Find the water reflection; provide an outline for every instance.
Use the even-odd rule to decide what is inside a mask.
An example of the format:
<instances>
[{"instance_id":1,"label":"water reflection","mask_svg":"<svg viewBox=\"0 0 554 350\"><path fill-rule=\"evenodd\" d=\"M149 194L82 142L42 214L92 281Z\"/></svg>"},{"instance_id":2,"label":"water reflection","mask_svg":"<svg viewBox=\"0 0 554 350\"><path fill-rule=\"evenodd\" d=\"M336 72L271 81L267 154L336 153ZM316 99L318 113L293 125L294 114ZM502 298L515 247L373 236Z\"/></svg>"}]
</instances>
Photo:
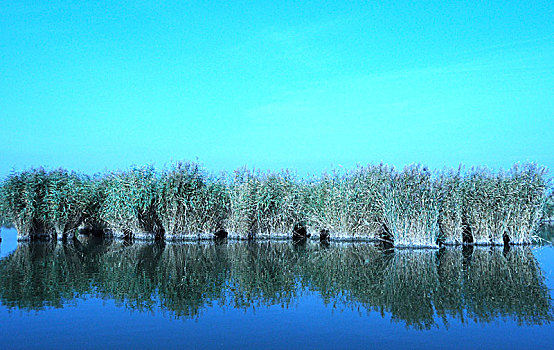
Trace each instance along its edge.
<instances>
[{"instance_id":1,"label":"water reflection","mask_svg":"<svg viewBox=\"0 0 554 350\"><path fill-rule=\"evenodd\" d=\"M179 318L200 317L202 310L214 304L247 310L262 305L281 305L286 308L299 299L305 290L317 292L329 307L345 307L392 316L393 322L400 322L411 328L424 329L442 325L447 327L452 320L464 323L468 321L489 322L499 319L512 319L521 324L543 324L552 321L552 301L537 261L528 247L518 247L507 250L495 248L475 248L432 250L386 250L367 244L298 245L287 242L271 242L179 244L152 243L142 244L96 240L65 243L36 243L20 244L15 252L0 261L0 301L10 308L38 310L48 307L62 307L82 297L93 296L112 300L133 310L164 310Z\"/></svg>"}]
</instances>

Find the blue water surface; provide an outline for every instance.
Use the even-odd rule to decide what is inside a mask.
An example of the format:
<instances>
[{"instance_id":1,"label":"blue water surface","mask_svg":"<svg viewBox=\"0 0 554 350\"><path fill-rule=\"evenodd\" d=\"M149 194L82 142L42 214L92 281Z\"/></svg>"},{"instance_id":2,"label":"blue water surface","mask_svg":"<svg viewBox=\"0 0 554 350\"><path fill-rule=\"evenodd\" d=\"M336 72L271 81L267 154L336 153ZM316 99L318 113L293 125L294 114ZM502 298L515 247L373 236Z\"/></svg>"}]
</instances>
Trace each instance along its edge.
<instances>
[{"instance_id":1,"label":"blue water surface","mask_svg":"<svg viewBox=\"0 0 554 350\"><path fill-rule=\"evenodd\" d=\"M79 247L69 244L17 244L15 230L3 228L0 257L0 349L78 349L241 348L264 349L302 348L335 349L371 348L456 349L462 348L499 349L554 348L552 293L554 286L554 250L552 246L513 249L509 252L488 248L462 254L461 248L443 253L436 251L411 251L381 252L372 247L334 244L326 248L310 242L308 246L299 248L290 243L204 243L185 246L142 244L126 245L118 242L86 243ZM439 308L448 310L439 316Z\"/></svg>"}]
</instances>

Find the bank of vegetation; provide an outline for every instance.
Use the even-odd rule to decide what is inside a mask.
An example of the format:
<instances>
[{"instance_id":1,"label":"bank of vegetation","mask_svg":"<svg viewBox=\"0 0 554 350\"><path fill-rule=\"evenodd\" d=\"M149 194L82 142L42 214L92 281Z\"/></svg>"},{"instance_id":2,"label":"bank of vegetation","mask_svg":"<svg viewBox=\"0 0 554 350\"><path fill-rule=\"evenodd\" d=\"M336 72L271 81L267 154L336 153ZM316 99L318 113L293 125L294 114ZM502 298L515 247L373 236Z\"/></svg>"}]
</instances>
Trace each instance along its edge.
<instances>
[{"instance_id":1,"label":"bank of vegetation","mask_svg":"<svg viewBox=\"0 0 554 350\"><path fill-rule=\"evenodd\" d=\"M408 166L401 171L382 164L329 173L303 180L289 171L274 172L240 169L230 174L212 175L195 163L180 162L159 172L150 166L92 176L60 169L48 170L42 168L13 173L2 182L0 189L0 209L4 223L16 227L20 239L63 237L74 235L80 229L93 234L106 234L118 237L173 240L207 238L217 235L235 238L280 238L298 235L336 239L381 240L397 246L438 246L442 244L530 244L538 227L545 218L552 218L553 200L545 169L532 164L516 165L506 171L494 171L484 168L458 169L433 172L420 165Z\"/></svg>"}]
</instances>

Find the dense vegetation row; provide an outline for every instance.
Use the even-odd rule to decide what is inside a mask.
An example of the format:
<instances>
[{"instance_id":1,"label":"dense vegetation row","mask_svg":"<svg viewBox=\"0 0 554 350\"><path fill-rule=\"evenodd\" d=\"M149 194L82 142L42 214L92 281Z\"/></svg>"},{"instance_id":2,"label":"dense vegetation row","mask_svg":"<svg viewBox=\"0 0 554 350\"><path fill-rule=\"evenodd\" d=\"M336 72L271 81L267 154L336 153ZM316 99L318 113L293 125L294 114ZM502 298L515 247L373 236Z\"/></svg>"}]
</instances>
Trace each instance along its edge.
<instances>
[{"instance_id":1,"label":"dense vegetation row","mask_svg":"<svg viewBox=\"0 0 554 350\"><path fill-rule=\"evenodd\" d=\"M409 166L400 171L384 165L372 165L301 180L289 171L265 172L240 169L231 174L211 175L194 163L179 163L158 173L151 166L93 176L85 175L60 169L47 171L41 168L11 174L2 183L0 189L0 209L4 221L15 226L21 239L41 237L63 237L74 233L84 225L89 231L125 237L178 239L208 237L219 230L238 238L273 237L289 237L295 227L306 227L310 234L329 233L333 238L380 239L392 242L396 246L436 246L442 244L476 243L480 244L529 243L541 220L547 212L548 181L545 176L546 170L531 164L515 165L508 171L494 172L481 168L450 170L434 173L419 165Z\"/></svg>"},{"instance_id":2,"label":"dense vegetation row","mask_svg":"<svg viewBox=\"0 0 554 350\"><path fill-rule=\"evenodd\" d=\"M146 311L160 309L174 317L195 318L213 303L226 308L250 309L270 305L295 306L297 298L309 290L319 295L328 306L391 315L392 320L417 329L427 329L442 324L447 327L453 319L464 323L471 321L489 323L501 318L532 325L550 323L553 319L552 301L541 270L529 247L481 248L467 246L462 249L418 250L382 250L371 244L339 244L329 247L317 244L298 245L285 242L259 242L216 244L167 244L160 242L127 245L123 242L100 244L75 240L67 243L41 242L19 245L16 251L0 261L0 302L7 307L34 310L75 304L75 298L94 296L104 299L112 299L130 309Z\"/></svg>"}]
</instances>

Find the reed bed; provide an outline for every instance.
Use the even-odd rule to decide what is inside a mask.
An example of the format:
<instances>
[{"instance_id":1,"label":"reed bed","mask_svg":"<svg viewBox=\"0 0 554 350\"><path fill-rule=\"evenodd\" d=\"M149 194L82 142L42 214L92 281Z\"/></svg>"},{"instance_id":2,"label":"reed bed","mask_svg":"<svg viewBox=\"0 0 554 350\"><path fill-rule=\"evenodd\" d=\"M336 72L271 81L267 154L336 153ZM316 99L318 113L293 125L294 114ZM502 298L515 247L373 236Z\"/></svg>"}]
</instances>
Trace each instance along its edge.
<instances>
[{"instance_id":1,"label":"reed bed","mask_svg":"<svg viewBox=\"0 0 554 350\"><path fill-rule=\"evenodd\" d=\"M473 236L475 243L480 244L501 244L506 234L510 241L516 243L530 243L532 234L539 225L545 204L547 185L543 175L545 170L529 164L521 167L516 165L508 172L501 171L495 174L486 169L475 169L471 171L470 175L463 184L463 200L462 204L464 209L463 218Z\"/></svg>"},{"instance_id":2,"label":"reed bed","mask_svg":"<svg viewBox=\"0 0 554 350\"><path fill-rule=\"evenodd\" d=\"M498 245L531 243L539 225L553 215L551 182L546 176L546 169L531 164L515 165L508 171L493 171L483 168L448 170L433 172L420 165L412 165L400 170L381 164L328 173L307 179L299 179L293 172L252 171L242 168L231 174L212 175L195 163L180 162L158 173L151 165L92 177L60 169L51 171L40 168L12 174L3 181L0 188L0 218L17 228L20 239L47 237L64 237L77 231L77 227L89 227L95 232L104 232L118 237L172 240L210 238L217 232L223 232L231 237L243 239L260 238L290 238L295 228L301 227L316 238L320 232L330 233L332 239L381 240L389 242L398 247L437 247L441 245L472 244Z\"/></svg>"},{"instance_id":3,"label":"reed bed","mask_svg":"<svg viewBox=\"0 0 554 350\"><path fill-rule=\"evenodd\" d=\"M106 222L108 228L114 236L127 237L153 238L163 235L163 228L160 219L156 210L158 202L159 185L157 175L153 167L143 167L124 172L116 172L108 174L104 180L105 184L106 198L100 209L100 219Z\"/></svg>"}]
</instances>

